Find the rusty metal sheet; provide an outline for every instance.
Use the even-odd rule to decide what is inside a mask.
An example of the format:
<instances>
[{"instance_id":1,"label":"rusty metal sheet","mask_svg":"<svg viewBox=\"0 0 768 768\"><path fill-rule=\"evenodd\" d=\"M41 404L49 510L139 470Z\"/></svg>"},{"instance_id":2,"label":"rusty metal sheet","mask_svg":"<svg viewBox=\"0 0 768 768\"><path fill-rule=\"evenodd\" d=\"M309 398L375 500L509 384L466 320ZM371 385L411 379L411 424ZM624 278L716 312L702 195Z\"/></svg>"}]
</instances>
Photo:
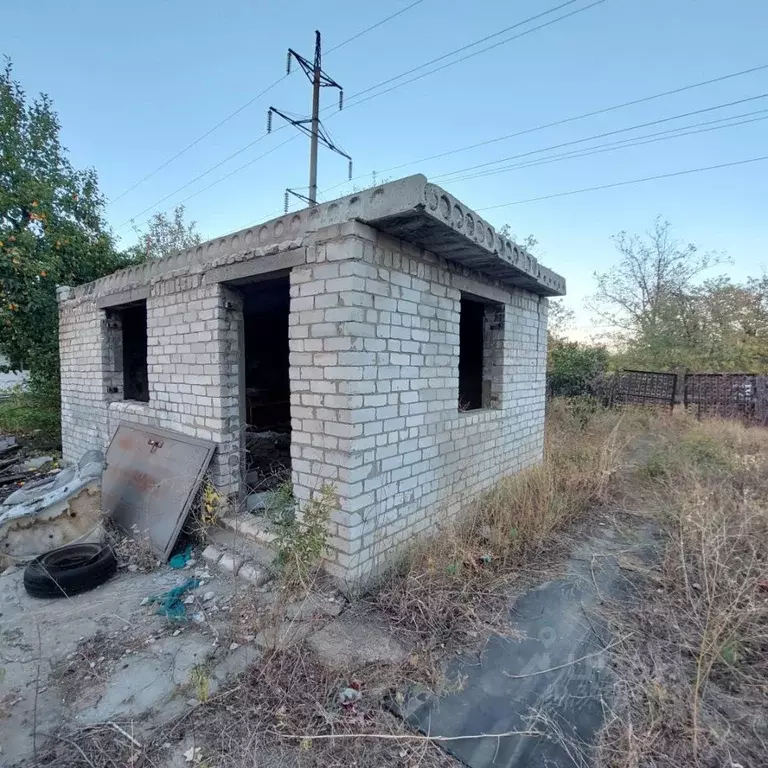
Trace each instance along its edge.
<instances>
[{"instance_id":1,"label":"rusty metal sheet","mask_svg":"<svg viewBox=\"0 0 768 768\"><path fill-rule=\"evenodd\" d=\"M102 480L103 511L127 531L135 530L148 539L154 550L165 559L169 557L215 449L215 444L173 432L126 423L121 423L115 433L106 454L107 467Z\"/></svg>"}]
</instances>

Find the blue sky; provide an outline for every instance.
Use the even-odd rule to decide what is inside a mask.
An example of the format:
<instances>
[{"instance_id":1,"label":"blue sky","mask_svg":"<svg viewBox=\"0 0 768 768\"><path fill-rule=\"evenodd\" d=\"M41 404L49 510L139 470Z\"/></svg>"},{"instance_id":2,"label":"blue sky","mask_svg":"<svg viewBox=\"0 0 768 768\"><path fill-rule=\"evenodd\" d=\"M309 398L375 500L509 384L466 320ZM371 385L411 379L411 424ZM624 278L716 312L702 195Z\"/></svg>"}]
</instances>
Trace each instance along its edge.
<instances>
[{"instance_id":1,"label":"blue sky","mask_svg":"<svg viewBox=\"0 0 768 768\"><path fill-rule=\"evenodd\" d=\"M610 0L353 107L355 93L555 6L565 0L479 0L475 4L423 0L399 16L326 55L323 68L345 87L346 109L335 112L336 94L323 91L326 124L340 146L354 157L355 185L369 186L372 170L386 178L421 172L432 178L460 169L631 126L768 93L768 69L726 81L425 162L414 161L532 127L768 63L768 2L753 0ZM195 0L133 0L129 3L40 0L31 19L25 3L6 4L0 51L13 59L16 75L29 93L45 91L53 98L74 164L97 168L104 195L113 199L285 73L286 49L290 46L311 58L316 27L322 31L326 51L414 1L367 3L337 0L320 4L306 0L281 3L238 0L217 4ZM768 161L489 210L483 214L495 225L509 223L514 233L537 236L541 261L566 276L579 336L591 332L582 299L593 290L592 271L609 266L616 256L608 236L621 230L643 231L659 213L673 223L677 236L706 248L727 251L735 263L727 270L737 279L759 272L768 260ZM435 179L474 209L566 191L768 155L768 119L733 127L471 179ZM230 176L185 202L205 238L222 234L280 214L284 188L307 185L308 140L301 136L280 147L293 129L284 129L263 139L156 207L165 210L232 172ZM297 71L164 169L107 206L108 221L126 244L134 239L127 221L264 133L268 106L303 115L310 109L310 87ZM767 97L616 136L615 140L768 109ZM346 160L321 150L319 185L327 200L348 192ZM580 1L465 52L463 56L593 2ZM275 148L272 153L236 172L236 168ZM575 145L586 149L610 139Z\"/></svg>"}]
</instances>

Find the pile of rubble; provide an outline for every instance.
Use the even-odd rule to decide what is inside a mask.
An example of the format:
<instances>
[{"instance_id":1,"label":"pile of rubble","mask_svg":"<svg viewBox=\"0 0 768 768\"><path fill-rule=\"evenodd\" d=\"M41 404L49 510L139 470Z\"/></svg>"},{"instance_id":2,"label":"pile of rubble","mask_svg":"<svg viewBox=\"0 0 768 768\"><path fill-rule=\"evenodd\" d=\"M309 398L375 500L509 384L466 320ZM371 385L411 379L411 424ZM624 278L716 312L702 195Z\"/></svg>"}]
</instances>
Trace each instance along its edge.
<instances>
[{"instance_id":1,"label":"pile of rubble","mask_svg":"<svg viewBox=\"0 0 768 768\"><path fill-rule=\"evenodd\" d=\"M12 463L13 459L5 459L6 466L0 474L0 487L14 484L18 487L6 497L0 506L0 568L5 568L28 561L52 549L66 544L100 540L103 535L101 527L101 479L105 464L101 451L89 451L77 465L59 469L52 457L45 456ZM2 438L5 445L17 445L12 438Z\"/></svg>"}]
</instances>

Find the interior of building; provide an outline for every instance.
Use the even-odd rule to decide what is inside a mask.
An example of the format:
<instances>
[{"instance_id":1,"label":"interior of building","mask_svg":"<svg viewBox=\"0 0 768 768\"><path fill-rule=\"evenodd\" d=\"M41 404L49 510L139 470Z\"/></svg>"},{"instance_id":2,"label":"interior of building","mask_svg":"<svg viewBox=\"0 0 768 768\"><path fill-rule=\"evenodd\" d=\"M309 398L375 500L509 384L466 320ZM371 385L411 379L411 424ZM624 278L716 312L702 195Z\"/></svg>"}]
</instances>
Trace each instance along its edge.
<instances>
[{"instance_id":1,"label":"interior of building","mask_svg":"<svg viewBox=\"0 0 768 768\"><path fill-rule=\"evenodd\" d=\"M290 480L290 429L289 337L288 333L289 305L289 278L286 276L237 286L243 295L243 311L245 408L246 482L249 490L257 492L271 490Z\"/></svg>"}]
</instances>

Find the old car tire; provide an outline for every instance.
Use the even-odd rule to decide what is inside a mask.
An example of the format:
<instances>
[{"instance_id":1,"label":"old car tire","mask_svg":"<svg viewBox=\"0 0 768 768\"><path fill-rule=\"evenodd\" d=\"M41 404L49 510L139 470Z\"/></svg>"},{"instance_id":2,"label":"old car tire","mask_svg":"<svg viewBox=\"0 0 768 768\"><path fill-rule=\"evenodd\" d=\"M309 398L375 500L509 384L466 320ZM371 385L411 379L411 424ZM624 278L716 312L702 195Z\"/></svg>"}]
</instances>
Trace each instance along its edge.
<instances>
[{"instance_id":1,"label":"old car tire","mask_svg":"<svg viewBox=\"0 0 768 768\"><path fill-rule=\"evenodd\" d=\"M65 546L51 551L38 557L27 566L24 573L24 585L28 594L35 597L48 598L70 596L92 589L108 580L117 571L117 561L111 548L102 544L86 543Z\"/></svg>"}]
</instances>

